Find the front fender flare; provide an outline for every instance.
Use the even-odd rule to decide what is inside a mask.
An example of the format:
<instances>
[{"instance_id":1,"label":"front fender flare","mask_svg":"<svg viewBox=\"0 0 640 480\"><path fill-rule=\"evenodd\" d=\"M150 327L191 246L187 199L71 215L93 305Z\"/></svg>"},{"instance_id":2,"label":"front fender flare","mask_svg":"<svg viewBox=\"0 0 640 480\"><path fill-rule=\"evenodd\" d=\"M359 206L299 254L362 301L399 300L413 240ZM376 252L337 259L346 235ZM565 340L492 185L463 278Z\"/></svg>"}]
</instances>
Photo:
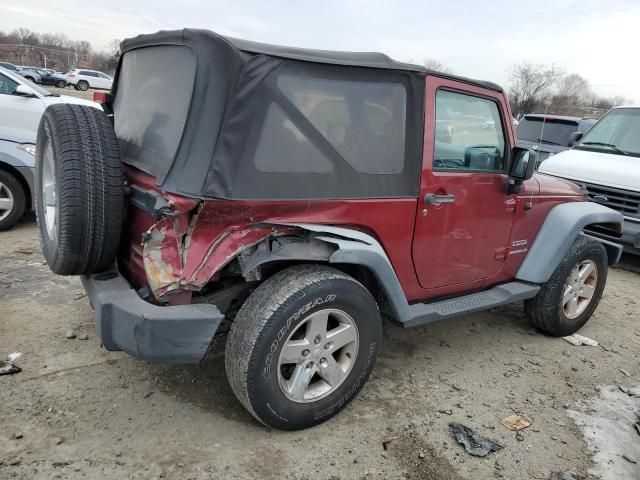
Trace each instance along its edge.
<instances>
[{"instance_id":1,"label":"front fender flare","mask_svg":"<svg viewBox=\"0 0 640 480\"><path fill-rule=\"evenodd\" d=\"M586 226L594 224L623 224L623 215L619 212L599 204L591 202L570 202L555 206L548 214L531 248L516 275L516 279L528 282L540 284L547 282L576 238ZM622 249L619 245L592 237L596 240L601 241L605 244L611 265L619 260Z\"/></svg>"}]
</instances>

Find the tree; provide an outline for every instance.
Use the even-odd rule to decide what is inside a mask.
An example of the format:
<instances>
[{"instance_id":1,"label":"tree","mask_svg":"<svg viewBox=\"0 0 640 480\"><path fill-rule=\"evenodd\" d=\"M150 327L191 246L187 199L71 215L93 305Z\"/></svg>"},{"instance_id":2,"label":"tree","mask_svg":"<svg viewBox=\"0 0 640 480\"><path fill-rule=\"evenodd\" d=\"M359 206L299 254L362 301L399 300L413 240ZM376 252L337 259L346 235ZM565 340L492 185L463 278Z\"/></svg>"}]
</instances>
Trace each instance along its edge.
<instances>
[{"instance_id":1,"label":"tree","mask_svg":"<svg viewBox=\"0 0 640 480\"><path fill-rule=\"evenodd\" d=\"M108 45L109 48L108 51L109 54L115 57L119 57L120 55L120 46L121 40L119 39L113 39Z\"/></svg>"},{"instance_id":2,"label":"tree","mask_svg":"<svg viewBox=\"0 0 640 480\"><path fill-rule=\"evenodd\" d=\"M552 112L556 114L573 115L580 115L581 109L590 104L594 95L591 89L588 81L578 74L573 73L561 76L557 82L557 85L549 107Z\"/></svg>"},{"instance_id":3,"label":"tree","mask_svg":"<svg viewBox=\"0 0 640 480\"><path fill-rule=\"evenodd\" d=\"M444 63L438 60L433 58L425 57L423 60L423 64L427 69L447 74L453 74L454 70Z\"/></svg>"},{"instance_id":4,"label":"tree","mask_svg":"<svg viewBox=\"0 0 640 480\"><path fill-rule=\"evenodd\" d=\"M556 83L561 73L559 69L554 65L539 65L527 61L513 66L509 72L510 76L510 85L509 89L512 112L517 115L533 112L549 101L552 94L552 89Z\"/></svg>"},{"instance_id":5,"label":"tree","mask_svg":"<svg viewBox=\"0 0 640 480\"><path fill-rule=\"evenodd\" d=\"M20 27L13 32L18 39L21 44L25 44L32 35L32 33L29 29L22 27Z\"/></svg>"}]
</instances>

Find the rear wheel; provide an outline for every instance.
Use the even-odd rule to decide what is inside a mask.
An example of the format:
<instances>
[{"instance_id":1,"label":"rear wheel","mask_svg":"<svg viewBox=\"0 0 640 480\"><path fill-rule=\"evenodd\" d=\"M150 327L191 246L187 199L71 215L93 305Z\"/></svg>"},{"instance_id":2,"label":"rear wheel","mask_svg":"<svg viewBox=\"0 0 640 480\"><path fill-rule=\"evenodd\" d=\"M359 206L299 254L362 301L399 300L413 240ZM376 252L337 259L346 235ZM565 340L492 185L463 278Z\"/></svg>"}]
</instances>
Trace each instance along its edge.
<instances>
[{"instance_id":1,"label":"rear wheel","mask_svg":"<svg viewBox=\"0 0 640 480\"><path fill-rule=\"evenodd\" d=\"M323 422L340 411L361 389L373 369L381 339L381 321L376 302L367 289L354 279L338 270L322 266L304 265L289 268L278 273L259 286L242 306L230 330L225 355L227 377L236 396L252 415L267 426L289 430L301 429Z\"/></svg>"},{"instance_id":2,"label":"rear wheel","mask_svg":"<svg viewBox=\"0 0 640 480\"><path fill-rule=\"evenodd\" d=\"M525 301L525 311L537 328L553 336L566 336L574 333L584 326L597 307L602 296L607 276L608 260L606 250L600 242L580 235L574 242L560 264L547 283L543 285L539 293L535 298Z\"/></svg>"},{"instance_id":3,"label":"rear wheel","mask_svg":"<svg viewBox=\"0 0 640 480\"><path fill-rule=\"evenodd\" d=\"M124 200L122 175L117 141L111 123L104 112L92 107L67 104L55 104L46 109L39 126L36 153L36 211L43 253L52 272L63 275L88 274L105 270L113 264L120 237Z\"/></svg>"},{"instance_id":4,"label":"rear wheel","mask_svg":"<svg viewBox=\"0 0 640 480\"><path fill-rule=\"evenodd\" d=\"M0 231L8 230L14 226L20 219L24 213L26 206L26 195L24 189L18 179L8 172L0 170Z\"/></svg>"},{"instance_id":5,"label":"rear wheel","mask_svg":"<svg viewBox=\"0 0 640 480\"><path fill-rule=\"evenodd\" d=\"M80 80L77 85L77 89L84 91L88 90L89 86L88 82L83 80Z\"/></svg>"},{"instance_id":6,"label":"rear wheel","mask_svg":"<svg viewBox=\"0 0 640 480\"><path fill-rule=\"evenodd\" d=\"M58 82L57 80L56 86L59 88L65 88L67 84L66 83L64 80L59 80Z\"/></svg>"}]
</instances>

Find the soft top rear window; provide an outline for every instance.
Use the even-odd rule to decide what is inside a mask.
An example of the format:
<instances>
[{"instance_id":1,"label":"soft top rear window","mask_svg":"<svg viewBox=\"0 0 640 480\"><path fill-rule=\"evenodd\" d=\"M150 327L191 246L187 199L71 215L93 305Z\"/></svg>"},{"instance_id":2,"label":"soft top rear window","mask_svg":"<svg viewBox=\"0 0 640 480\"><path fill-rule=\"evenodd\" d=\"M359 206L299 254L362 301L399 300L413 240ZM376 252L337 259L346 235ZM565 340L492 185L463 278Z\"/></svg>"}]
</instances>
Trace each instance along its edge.
<instances>
[{"instance_id":1,"label":"soft top rear window","mask_svg":"<svg viewBox=\"0 0 640 480\"><path fill-rule=\"evenodd\" d=\"M569 141L572 133L578 131L578 121L548 117L525 116L518 125L517 130L517 135L519 140L544 143L553 145L564 146L568 146Z\"/></svg>"},{"instance_id":2,"label":"soft top rear window","mask_svg":"<svg viewBox=\"0 0 640 480\"><path fill-rule=\"evenodd\" d=\"M164 45L136 49L125 53L121 61L114 104L114 127L120 146L122 160L156 177L160 184L170 169L182 135L190 106L196 70L196 58L190 47L178 45Z\"/></svg>"}]
</instances>

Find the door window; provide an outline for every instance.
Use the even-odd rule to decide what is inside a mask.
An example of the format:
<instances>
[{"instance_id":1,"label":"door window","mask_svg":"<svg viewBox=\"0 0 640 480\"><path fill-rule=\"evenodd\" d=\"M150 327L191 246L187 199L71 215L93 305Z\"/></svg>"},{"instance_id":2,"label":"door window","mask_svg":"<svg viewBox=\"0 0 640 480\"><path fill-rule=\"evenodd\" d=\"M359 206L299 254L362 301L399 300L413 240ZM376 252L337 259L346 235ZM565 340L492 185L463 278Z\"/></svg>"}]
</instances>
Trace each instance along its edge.
<instances>
[{"instance_id":1,"label":"door window","mask_svg":"<svg viewBox=\"0 0 640 480\"><path fill-rule=\"evenodd\" d=\"M443 90L438 90L436 94L436 119L433 170L465 170L501 172L505 170L505 140L498 106L495 101L470 95Z\"/></svg>"},{"instance_id":2,"label":"door window","mask_svg":"<svg viewBox=\"0 0 640 480\"><path fill-rule=\"evenodd\" d=\"M4 75L0 74L0 94L9 95L14 95L18 83L12 80Z\"/></svg>"}]
</instances>

